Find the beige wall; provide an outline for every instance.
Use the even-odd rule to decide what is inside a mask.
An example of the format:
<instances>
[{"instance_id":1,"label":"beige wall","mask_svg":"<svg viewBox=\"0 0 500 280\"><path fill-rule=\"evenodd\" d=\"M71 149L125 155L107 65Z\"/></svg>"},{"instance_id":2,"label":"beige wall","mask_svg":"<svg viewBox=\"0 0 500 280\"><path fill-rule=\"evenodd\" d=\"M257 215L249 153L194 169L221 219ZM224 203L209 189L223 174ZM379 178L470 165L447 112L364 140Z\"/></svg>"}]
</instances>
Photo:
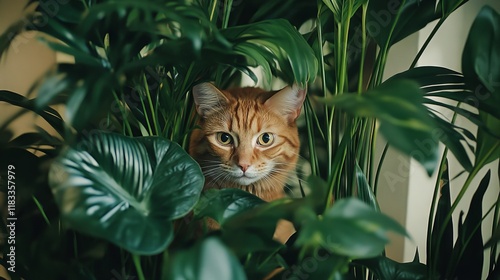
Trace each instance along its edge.
<instances>
[{"instance_id":1,"label":"beige wall","mask_svg":"<svg viewBox=\"0 0 500 280\"><path fill-rule=\"evenodd\" d=\"M33 32L24 33L15 38L10 48L5 56L0 61L0 89L13 91L20 94L27 95L29 90L37 79L39 79L48 70L54 65L56 57L54 53L36 39L37 34ZM1 0L0 3L0 32L4 32L9 25L22 16L24 6L26 1ZM23 117L16 120L10 127L14 130L16 134L34 129L34 125L44 125L44 120L36 120L35 114L27 113ZM10 106L3 102L0 102L0 123L2 123L19 110L14 107Z\"/></svg>"},{"instance_id":2,"label":"beige wall","mask_svg":"<svg viewBox=\"0 0 500 280\"><path fill-rule=\"evenodd\" d=\"M477 1L470 1L448 19L437 34L420 61L419 65L440 65L454 70L461 71L461 55L471 24L479 11L486 3L500 13L500 1L492 0L479 0ZM406 226L414 238L416 245L410 241L406 240L404 258L407 261L412 259L417 244L423 261L425 260L426 252L425 247L427 218L432 197L434 178L428 178L424 171L416 162L412 160L411 167L408 196L407 221ZM498 160L479 172L462 201L468 202L488 169L492 169L492 178L490 182L491 187L485 195L483 214L495 202L500 191L498 177ZM452 200L456 197L468 174L464 174L451 182ZM456 176L462 169L456 160L450 160L450 177ZM491 236L492 215L490 215L483 226L483 236ZM419 47L423 44L432 27L428 25L419 35ZM474 131L474 127L462 118L456 121L459 126L463 125ZM468 204L459 204L459 209L467 213ZM489 264L489 251L485 250L485 263ZM453 218L455 228L458 222L458 210Z\"/></svg>"}]
</instances>

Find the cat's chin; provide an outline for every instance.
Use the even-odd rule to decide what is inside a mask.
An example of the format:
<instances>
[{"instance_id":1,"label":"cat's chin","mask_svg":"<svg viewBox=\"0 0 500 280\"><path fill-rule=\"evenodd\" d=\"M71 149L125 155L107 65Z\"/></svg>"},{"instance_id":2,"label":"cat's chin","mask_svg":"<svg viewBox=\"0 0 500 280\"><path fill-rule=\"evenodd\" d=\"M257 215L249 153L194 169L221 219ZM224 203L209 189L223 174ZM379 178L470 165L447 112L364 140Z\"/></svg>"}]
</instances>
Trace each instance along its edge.
<instances>
[{"instance_id":1,"label":"cat's chin","mask_svg":"<svg viewBox=\"0 0 500 280\"><path fill-rule=\"evenodd\" d=\"M235 183L236 183L243 186L248 186L258 181L259 179L258 177L254 177L242 176L234 179Z\"/></svg>"}]
</instances>

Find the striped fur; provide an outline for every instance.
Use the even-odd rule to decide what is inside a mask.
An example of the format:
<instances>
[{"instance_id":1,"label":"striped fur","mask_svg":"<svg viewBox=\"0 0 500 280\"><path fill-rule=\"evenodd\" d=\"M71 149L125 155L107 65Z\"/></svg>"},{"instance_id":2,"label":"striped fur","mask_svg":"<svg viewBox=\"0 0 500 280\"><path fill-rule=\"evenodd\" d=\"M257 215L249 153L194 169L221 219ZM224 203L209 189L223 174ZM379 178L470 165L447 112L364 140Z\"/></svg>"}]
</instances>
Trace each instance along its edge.
<instances>
[{"instance_id":1,"label":"striped fur","mask_svg":"<svg viewBox=\"0 0 500 280\"><path fill-rule=\"evenodd\" d=\"M267 201L275 200L284 196L284 186L288 177L295 169L299 151L299 140L297 128L295 121L298 115L305 96L305 90L301 89L296 86L285 88L279 91L269 92L256 88L239 88L227 90L220 90L208 83L203 83L193 88L193 94L199 116L199 129L195 129L191 136L189 152L201 166L206 178L205 189L212 188L238 188L254 194ZM258 139L264 132L274 137L272 144L268 146L260 145ZM218 140L218 133L227 133L233 138L233 143L225 145Z\"/></svg>"}]
</instances>

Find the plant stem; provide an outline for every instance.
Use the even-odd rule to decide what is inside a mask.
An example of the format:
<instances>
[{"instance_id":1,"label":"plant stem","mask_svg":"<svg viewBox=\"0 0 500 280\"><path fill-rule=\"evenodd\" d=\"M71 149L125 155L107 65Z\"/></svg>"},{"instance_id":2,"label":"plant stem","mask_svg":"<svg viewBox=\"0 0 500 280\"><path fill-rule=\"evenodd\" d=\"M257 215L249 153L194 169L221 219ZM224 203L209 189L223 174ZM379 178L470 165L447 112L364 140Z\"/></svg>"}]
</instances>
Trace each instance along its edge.
<instances>
[{"instance_id":1,"label":"plant stem","mask_svg":"<svg viewBox=\"0 0 500 280\"><path fill-rule=\"evenodd\" d=\"M317 18L316 22L317 26L318 45L319 61L320 72L322 85L323 95L326 99L329 96L326 84L326 73L324 65L325 65L323 47L323 33L321 19L322 2L319 0ZM326 137L328 158L328 173L330 172L332 164L332 155L333 151L332 144L332 137L329 118L330 112L328 106L324 105L324 112L326 121L327 133ZM329 177L330 173L325 176ZM332 108L332 112L335 110ZM314 139L309 139L310 141Z\"/></svg>"},{"instance_id":2,"label":"plant stem","mask_svg":"<svg viewBox=\"0 0 500 280\"><path fill-rule=\"evenodd\" d=\"M444 17L440 19L433 29L430 34L427 38L423 45L420 49L413 61L409 69L411 69L415 67L418 61L429 44L439 29L446 19Z\"/></svg>"},{"instance_id":3,"label":"plant stem","mask_svg":"<svg viewBox=\"0 0 500 280\"><path fill-rule=\"evenodd\" d=\"M366 23L367 7L368 3L366 3L362 5L362 24L361 22L362 30L362 45L360 66L358 84L358 94L361 94L363 90L363 81L364 75L363 77L364 70L364 66L366 55Z\"/></svg>"},{"instance_id":4,"label":"plant stem","mask_svg":"<svg viewBox=\"0 0 500 280\"><path fill-rule=\"evenodd\" d=\"M384 72L387 58L388 51L390 47L390 43L392 38L392 35L401 15L402 9L405 5L407 0L403 0L393 23L390 30L389 35L385 44L381 50L379 54L380 60L378 60L379 63L376 72L376 80L374 85L377 86L382 82Z\"/></svg>"},{"instance_id":5,"label":"plant stem","mask_svg":"<svg viewBox=\"0 0 500 280\"><path fill-rule=\"evenodd\" d=\"M210 16L210 18L209 18L212 23L213 21L214 15L216 7L217 7L218 1L216 0L214 0L212 3L211 11Z\"/></svg>"},{"instance_id":6,"label":"plant stem","mask_svg":"<svg viewBox=\"0 0 500 280\"><path fill-rule=\"evenodd\" d=\"M497 202L496 202L494 215L492 227L492 236L494 236L496 230L500 230L499 218L500 208L500 193L499 193L497 198ZM497 250L497 246L498 242L491 246L490 257L490 271L493 271L495 265L497 254L496 255ZM497 263L496 265L500 265L500 264Z\"/></svg>"},{"instance_id":7,"label":"plant stem","mask_svg":"<svg viewBox=\"0 0 500 280\"><path fill-rule=\"evenodd\" d=\"M144 78L144 82L145 90L149 105L151 112L151 113L153 124L155 131L155 135L159 135L160 132L158 124L156 111L153 104L151 97L151 93L147 81L145 74L143 77ZM145 115L147 114L146 110L145 112L144 111Z\"/></svg>"},{"instance_id":8,"label":"plant stem","mask_svg":"<svg viewBox=\"0 0 500 280\"><path fill-rule=\"evenodd\" d=\"M130 124L128 120L127 115L122 105L122 103L120 99L118 97L115 91L113 91L113 96L116 102L122 116L124 125L123 129L126 130L127 130L129 136L133 136L133 135ZM125 130L124 133L125 135Z\"/></svg>"},{"instance_id":9,"label":"plant stem","mask_svg":"<svg viewBox=\"0 0 500 280\"><path fill-rule=\"evenodd\" d=\"M136 254L132 254L133 260L136 270L137 271L139 280L145 280L144 274L142 268L140 258L140 256Z\"/></svg>"},{"instance_id":10,"label":"plant stem","mask_svg":"<svg viewBox=\"0 0 500 280\"><path fill-rule=\"evenodd\" d=\"M234 0L225 0L224 9L224 14L223 19L222 28L225 28L224 29L228 27L228 23L230 15L232 5L233 1Z\"/></svg>"},{"instance_id":11,"label":"plant stem","mask_svg":"<svg viewBox=\"0 0 500 280\"><path fill-rule=\"evenodd\" d=\"M440 184L445 165L446 165L446 160L448 152L448 148L445 149L441 158L441 163L439 167L438 174L434 188L433 198L432 199L430 212L428 217L427 236L427 263L429 264L429 268L430 278L433 279L434 267L434 263L432 260L433 257L437 257L437 255L434 255L432 251L432 230L434 225L433 220L435 216L435 210L437 205L437 201L440 191ZM446 224L443 224L445 228Z\"/></svg>"},{"instance_id":12,"label":"plant stem","mask_svg":"<svg viewBox=\"0 0 500 280\"><path fill-rule=\"evenodd\" d=\"M313 129L314 127L312 119L313 110L308 96L305 101L304 111L308 136L308 145L310 156L310 163L313 175L318 176L319 174L319 167L317 155L316 151L314 131Z\"/></svg>"}]
</instances>

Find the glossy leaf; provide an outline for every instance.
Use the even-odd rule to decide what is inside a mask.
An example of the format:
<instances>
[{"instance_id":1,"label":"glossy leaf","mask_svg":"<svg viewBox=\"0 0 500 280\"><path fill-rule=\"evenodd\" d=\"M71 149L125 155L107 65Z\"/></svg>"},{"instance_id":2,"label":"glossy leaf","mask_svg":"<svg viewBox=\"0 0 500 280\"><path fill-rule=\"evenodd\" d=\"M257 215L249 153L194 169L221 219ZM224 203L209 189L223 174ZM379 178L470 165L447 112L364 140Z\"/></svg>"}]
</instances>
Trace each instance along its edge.
<instances>
[{"instance_id":1,"label":"glossy leaf","mask_svg":"<svg viewBox=\"0 0 500 280\"><path fill-rule=\"evenodd\" d=\"M356 199L350 198L336 201L332 208L328 210L320 220L311 215L309 219L304 219L303 225L296 242L296 246L311 246L315 247L320 246L336 254L353 258L365 258L374 257L380 254L389 240L387 234L389 230L403 235L407 235L405 229L395 221L381 213L374 210L366 204Z\"/></svg>"},{"instance_id":2,"label":"glossy leaf","mask_svg":"<svg viewBox=\"0 0 500 280\"><path fill-rule=\"evenodd\" d=\"M275 20L269 20L242 26L232 27L221 31L222 35L235 45L233 48L235 53L246 57L249 66L259 66L263 67L266 82L271 81L273 71L276 71L279 67L285 76L287 82L291 83L296 82L303 85L314 80L316 76L318 68L318 63L312 50L305 40L291 24L284 20L279 19Z\"/></svg>"},{"instance_id":3,"label":"glossy leaf","mask_svg":"<svg viewBox=\"0 0 500 280\"><path fill-rule=\"evenodd\" d=\"M387 81L380 86L361 95L355 94L345 94L328 99L323 100L324 102L345 110L357 116L377 118L380 123L380 130L387 140L389 144L399 149L405 153L411 156L421 163L428 173L431 175L437 164L437 139L432 135L435 128L435 123L428 114L427 110L423 104L422 91L416 83L408 80L402 80L396 79Z\"/></svg>"},{"instance_id":4,"label":"glossy leaf","mask_svg":"<svg viewBox=\"0 0 500 280\"><path fill-rule=\"evenodd\" d=\"M97 133L78 143L75 148L69 148L52 164L49 175L49 182L62 216L69 226L84 233L106 239L131 252L141 254L155 254L163 251L172 240L173 234L171 220L184 216L193 208L199 197L203 185L204 179L200 169L196 162L178 145L162 138L156 137L131 138L115 134Z\"/></svg>"},{"instance_id":5,"label":"glossy leaf","mask_svg":"<svg viewBox=\"0 0 500 280\"><path fill-rule=\"evenodd\" d=\"M179 252L173 259L166 279L179 280L201 280L205 279L234 280L247 279L245 274L238 260L224 245L217 237L209 237L187 250Z\"/></svg>"},{"instance_id":6,"label":"glossy leaf","mask_svg":"<svg viewBox=\"0 0 500 280\"><path fill-rule=\"evenodd\" d=\"M472 24L464 49L462 56L462 69L467 83L472 90L476 90L479 85L484 85L493 96L494 104L500 104L500 70L498 66L500 63L500 15L489 6L485 6L481 10Z\"/></svg>"},{"instance_id":7,"label":"glossy leaf","mask_svg":"<svg viewBox=\"0 0 500 280\"><path fill-rule=\"evenodd\" d=\"M236 214L246 211L264 203L264 201L248 192L238 189L232 189L208 190L204 192L194 210L195 217L203 217L207 216L212 218L222 225L223 225L225 221Z\"/></svg>"},{"instance_id":8,"label":"glossy leaf","mask_svg":"<svg viewBox=\"0 0 500 280\"><path fill-rule=\"evenodd\" d=\"M486 92L482 91L480 97L487 98L490 104L497 104L497 113L500 102L500 71L497 66L500 62L500 15L489 6L485 6L478 14L471 27L462 56L462 67L467 85L474 91L480 91L481 87L486 87ZM474 168L477 170L481 169L484 165L500 157L500 135L498 132L500 128L500 119L484 112L480 112L480 117L485 124L487 129L479 129L477 136L477 144L475 164Z\"/></svg>"}]
</instances>

